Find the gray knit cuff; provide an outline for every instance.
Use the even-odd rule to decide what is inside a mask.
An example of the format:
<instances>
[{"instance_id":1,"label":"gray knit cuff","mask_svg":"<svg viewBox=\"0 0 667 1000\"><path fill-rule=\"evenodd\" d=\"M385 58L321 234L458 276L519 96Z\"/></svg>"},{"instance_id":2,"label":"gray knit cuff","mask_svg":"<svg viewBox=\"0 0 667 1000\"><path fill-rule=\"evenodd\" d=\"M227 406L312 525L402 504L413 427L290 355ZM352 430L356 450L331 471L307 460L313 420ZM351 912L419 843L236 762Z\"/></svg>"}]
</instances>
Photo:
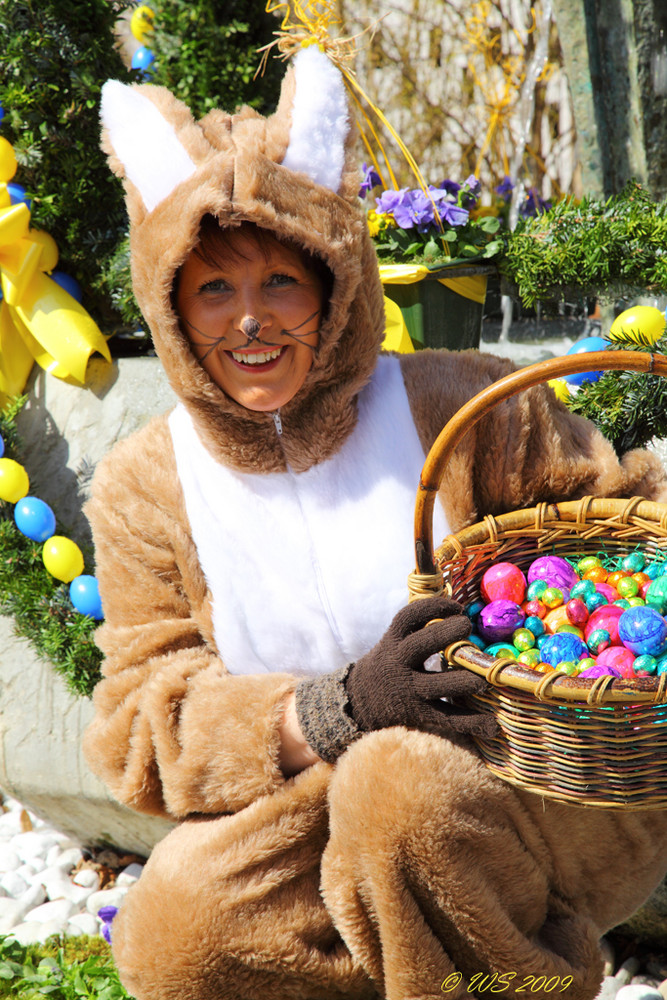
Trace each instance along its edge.
<instances>
[{"instance_id":1,"label":"gray knit cuff","mask_svg":"<svg viewBox=\"0 0 667 1000\"><path fill-rule=\"evenodd\" d=\"M298 721L305 739L322 760L332 763L342 754L349 744L361 736L362 732L348 713L349 703L345 681L353 664L349 664L330 673L300 682L296 689L296 710Z\"/></svg>"}]
</instances>

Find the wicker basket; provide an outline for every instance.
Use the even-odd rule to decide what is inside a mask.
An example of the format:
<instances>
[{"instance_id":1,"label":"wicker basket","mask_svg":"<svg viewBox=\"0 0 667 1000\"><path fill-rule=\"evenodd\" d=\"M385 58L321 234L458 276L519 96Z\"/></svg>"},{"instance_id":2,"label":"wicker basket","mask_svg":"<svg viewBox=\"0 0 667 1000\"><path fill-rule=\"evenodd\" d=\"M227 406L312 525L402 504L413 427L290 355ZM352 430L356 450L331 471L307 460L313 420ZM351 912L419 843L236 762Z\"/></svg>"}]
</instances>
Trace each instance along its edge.
<instances>
[{"instance_id":1,"label":"wicker basket","mask_svg":"<svg viewBox=\"0 0 667 1000\"><path fill-rule=\"evenodd\" d=\"M630 810L667 808L667 675L629 680L604 677L593 679L574 678L556 671L545 675L529 670L508 659L494 659L465 641L449 647L444 654L449 666L460 665L487 678L487 693L471 700L478 709L495 714L501 731L497 738L475 740L488 767L504 780L544 796L573 804ZM632 499L592 499L548 504L489 518L447 538L433 555L432 518L434 501L447 461L466 431L498 403L524 389L552 378L587 370L629 370L667 375L667 357L635 352L611 351L559 358L536 364L503 378L469 401L444 428L428 455L422 473L415 512L416 570L409 578L411 600L444 590L465 604L479 599L481 576L493 561L512 561L525 570L539 553L581 558L584 554L623 554L638 547L649 556L667 555L667 505Z\"/></svg>"}]
</instances>

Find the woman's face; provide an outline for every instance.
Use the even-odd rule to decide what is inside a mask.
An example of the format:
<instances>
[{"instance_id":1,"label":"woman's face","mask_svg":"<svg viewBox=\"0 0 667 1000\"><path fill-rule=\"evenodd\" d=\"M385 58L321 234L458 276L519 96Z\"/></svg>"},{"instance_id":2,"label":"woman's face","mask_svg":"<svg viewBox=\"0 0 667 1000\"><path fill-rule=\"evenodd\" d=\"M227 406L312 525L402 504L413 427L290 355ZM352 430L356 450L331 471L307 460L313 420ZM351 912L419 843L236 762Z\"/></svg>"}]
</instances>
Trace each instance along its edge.
<instances>
[{"instance_id":1,"label":"woman's face","mask_svg":"<svg viewBox=\"0 0 667 1000\"><path fill-rule=\"evenodd\" d=\"M193 250L180 270L176 295L176 306L183 329L191 343L194 354L211 377L229 396L246 408L259 411L273 411L287 403L300 389L311 366L318 344L323 305L323 284L299 253L270 238L260 244L248 233L231 230L220 236L226 246L220 263L207 262Z\"/></svg>"}]
</instances>

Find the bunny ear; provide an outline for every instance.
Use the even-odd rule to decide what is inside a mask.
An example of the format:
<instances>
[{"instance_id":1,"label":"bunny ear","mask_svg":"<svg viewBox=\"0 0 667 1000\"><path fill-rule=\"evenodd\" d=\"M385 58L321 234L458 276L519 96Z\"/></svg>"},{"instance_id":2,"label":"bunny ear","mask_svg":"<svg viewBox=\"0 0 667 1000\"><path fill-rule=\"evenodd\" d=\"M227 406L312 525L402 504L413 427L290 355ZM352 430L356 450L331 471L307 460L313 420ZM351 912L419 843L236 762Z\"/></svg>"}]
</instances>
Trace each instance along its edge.
<instances>
[{"instance_id":1,"label":"bunny ear","mask_svg":"<svg viewBox=\"0 0 667 1000\"><path fill-rule=\"evenodd\" d=\"M345 163L345 143L350 130L349 108L343 78L340 72L315 44L300 51L293 60L295 87L289 143L282 165L292 170L306 173L316 183L338 192Z\"/></svg>"},{"instance_id":2,"label":"bunny ear","mask_svg":"<svg viewBox=\"0 0 667 1000\"><path fill-rule=\"evenodd\" d=\"M153 102L133 88L117 81L109 81L102 87L101 120L114 153L123 165L126 177L138 190L146 208L150 212L180 184L194 173L196 166L179 140L173 127L162 115Z\"/></svg>"}]
</instances>

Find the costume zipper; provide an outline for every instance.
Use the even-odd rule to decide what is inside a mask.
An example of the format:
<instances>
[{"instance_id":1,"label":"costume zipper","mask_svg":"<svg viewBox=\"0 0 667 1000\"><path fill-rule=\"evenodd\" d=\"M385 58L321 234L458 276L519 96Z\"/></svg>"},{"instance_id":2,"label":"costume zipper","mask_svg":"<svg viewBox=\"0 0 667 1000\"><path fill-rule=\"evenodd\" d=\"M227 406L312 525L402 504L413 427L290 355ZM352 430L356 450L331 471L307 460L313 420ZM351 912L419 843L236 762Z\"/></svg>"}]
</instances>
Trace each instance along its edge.
<instances>
[{"instance_id":1,"label":"costume zipper","mask_svg":"<svg viewBox=\"0 0 667 1000\"><path fill-rule=\"evenodd\" d=\"M325 615L332 633L334 640L345 656L345 647L328 596L321 568L318 561L309 526L308 519L304 510L297 480L285 455L287 473L292 479L295 497L301 511L301 519L306 528L309 543L311 558L315 574L316 589ZM278 438L282 438L283 429L279 409L271 413ZM283 443L280 439L280 444L284 451Z\"/></svg>"}]
</instances>

